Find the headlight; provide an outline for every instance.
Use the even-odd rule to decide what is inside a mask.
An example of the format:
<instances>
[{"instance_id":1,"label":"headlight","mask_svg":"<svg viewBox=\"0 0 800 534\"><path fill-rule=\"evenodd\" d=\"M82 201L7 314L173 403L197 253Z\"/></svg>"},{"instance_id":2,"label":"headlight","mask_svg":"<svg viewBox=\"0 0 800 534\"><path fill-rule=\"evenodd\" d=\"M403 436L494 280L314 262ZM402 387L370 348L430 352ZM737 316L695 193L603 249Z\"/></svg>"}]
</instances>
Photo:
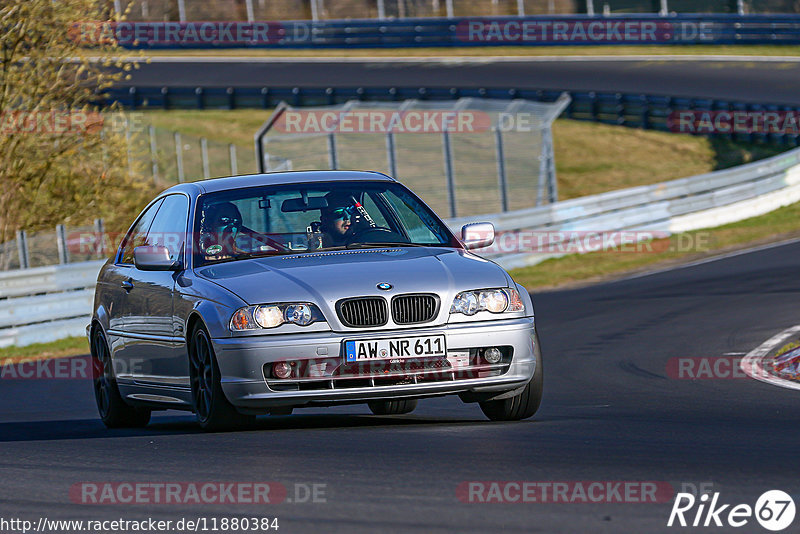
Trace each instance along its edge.
<instances>
[{"instance_id":1,"label":"headlight","mask_svg":"<svg viewBox=\"0 0 800 534\"><path fill-rule=\"evenodd\" d=\"M325 321L324 317L319 309L315 305L308 303L283 303L254 306L249 306L241 308L234 313L230 322L230 330L239 331L275 328L285 323L295 324L301 326L306 326L318 321Z\"/></svg>"},{"instance_id":2,"label":"headlight","mask_svg":"<svg viewBox=\"0 0 800 534\"><path fill-rule=\"evenodd\" d=\"M492 313L502 313L506 311L524 311L524 305L517 290L515 289L489 289L482 290L462 292L456 295L450 310L450 314L460 313L470 316L482 311L488 311Z\"/></svg>"}]
</instances>

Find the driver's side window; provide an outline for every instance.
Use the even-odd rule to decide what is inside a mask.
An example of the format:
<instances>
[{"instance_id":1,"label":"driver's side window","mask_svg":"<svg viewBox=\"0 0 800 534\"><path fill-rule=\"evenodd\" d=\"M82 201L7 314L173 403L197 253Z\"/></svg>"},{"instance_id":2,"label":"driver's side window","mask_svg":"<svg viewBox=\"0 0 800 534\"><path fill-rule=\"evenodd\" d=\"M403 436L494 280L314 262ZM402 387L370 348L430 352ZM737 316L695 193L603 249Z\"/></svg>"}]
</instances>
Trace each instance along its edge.
<instances>
[{"instance_id":1,"label":"driver's side window","mask_svg":"<svg viewBox=\"0 0 800 534\"><path fill-rule=\"evenodd\" d=\"M133 251L136 246L146 245L146 236L158 210L164 199L160 199L149 207L142 215L126 236L122 245L122 251L119 262L123 264L134 264Z\"/></svg>"}]
</instances>

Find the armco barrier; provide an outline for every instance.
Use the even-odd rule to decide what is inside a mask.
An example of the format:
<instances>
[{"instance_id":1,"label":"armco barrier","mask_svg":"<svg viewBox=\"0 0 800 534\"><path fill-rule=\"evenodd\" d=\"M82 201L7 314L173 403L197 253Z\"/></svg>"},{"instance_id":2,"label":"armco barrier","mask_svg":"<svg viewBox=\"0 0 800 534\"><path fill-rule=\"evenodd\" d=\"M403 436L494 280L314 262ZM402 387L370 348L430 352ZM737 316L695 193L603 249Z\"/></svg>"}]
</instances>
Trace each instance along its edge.
<instances>
[{"instance_id":1,"label":"armco barrier","mask_svg":"<svg viewBox=\"0 0 800 534\"><path fill-rule=\"evenodd\" d=\"M652 185L629 188L518 211L451 219L446 222L457 233L463 224L490 220L499 232L517 232L525 230L563 232L566 240L571 232L654 231L661 236L724 224L762 214L788 204L800 201L800 149L794 149L778 156L729 169ZM89 321L94 283L102 261L4 272L0 273L0 306L0 346L21 345L81 335ZM508 268L514 268L534 264L554 255L524 251L513 253L482 254Z\"/></svg>"},{"instance_id":2,"label":"armco barrier","mask_svg":"<svg viewBox=\"0 0 800 534\"><path fill-rule=\"evenodd\" d=\"M388 20L369 19L317 21L197 22L120 22L100 31L95 23L76 23L72 34L90 45L97 36L106 37L112 31L121 45L127 48L145 49L216 48L336 48L509 46L590 45L783 44L800 44L800 15L733 15L687 14L665 16L636 14L601 17L587 15L466 18L419 18Z\"/></svg>"},{"instance_id":3,"label":"armco barrier","mask_svg":"<svg viewBox=\"0 0 800 534\"><path fill-rule=\"evenodd\" d=\"M83 335L85 326L89 323L95 284L99 270L104 261L86 262L0 272L0 347L19 346L52 341L66 337Z\"/></svg>"}]
</instances>

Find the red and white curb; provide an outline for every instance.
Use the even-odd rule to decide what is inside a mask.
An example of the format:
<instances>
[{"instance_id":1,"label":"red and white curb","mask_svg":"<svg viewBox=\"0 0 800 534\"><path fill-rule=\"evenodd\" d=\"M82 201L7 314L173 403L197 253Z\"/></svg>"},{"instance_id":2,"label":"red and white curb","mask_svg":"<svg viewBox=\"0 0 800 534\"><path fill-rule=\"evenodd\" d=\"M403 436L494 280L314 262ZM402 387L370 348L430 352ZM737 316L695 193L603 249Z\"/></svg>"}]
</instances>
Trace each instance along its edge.
<instances>
[{"instance_id":1,"label":"red and white curb","mask_svg":"<svg viewBox=\"0 0 800 534\"><path fill-rule=\"evenodd\" d=\"M751 378L785 388L800 390L800 383L782 378L769 373L765 370L763 364L764 360L773 349L786 343L793 337L800 333L800 325L796 325L785 330L775 335L767 340L744 357L741 362L741 369Z\"/></svg>"}]
</instances>

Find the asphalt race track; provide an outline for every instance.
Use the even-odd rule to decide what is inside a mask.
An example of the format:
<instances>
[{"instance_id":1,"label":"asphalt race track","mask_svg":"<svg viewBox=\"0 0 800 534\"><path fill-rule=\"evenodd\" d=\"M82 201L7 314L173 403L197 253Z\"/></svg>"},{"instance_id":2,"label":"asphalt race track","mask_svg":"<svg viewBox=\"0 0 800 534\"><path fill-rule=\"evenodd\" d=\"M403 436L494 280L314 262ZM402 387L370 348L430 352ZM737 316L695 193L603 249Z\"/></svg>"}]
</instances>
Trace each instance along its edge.
<instances>
[{"instance_id":1,"label":"asphalt race track","mask_svg":"<svg viewBox=\"0 0 800 534\"><path fill-rule=\"evenodd\" d=\"M475 405L464 405L456 398L426 400L408 416L380 417L367 415L366 405L301 411L290 417L262 417L257 431L203 435L194 425L191 416L178 413L158 416L145 430L108 431L98 422L89 380L3 380L0 389L0 460L4 483L0 487L0 508L4 517L114 519L246 516L278 516L282 533L311 532L646 532L691 530L665 527L672 503L471 504L458 501L455 488L463 481L661 481L678 490L685 484L711 484L723 503L752 505L765 490L780 489L794 496L800 494L797 466L800 435L799 393L748 379L678 380L667 375L668 360L679 357L711 357L748 352L782 329L800 323L798 276L800 269L800 243L796 242L675 270L581 289L537 294L535 304L545 358L545 400L535 419L519 423L489 423ZM83 481L107 482L276 481L287 487L292 500L295 484L325 484L325 502L264 505L78 505L70 502L69 487ZM745 532L761 529L752 518Z\"/></svg>"},{"instance_id":2,"label":"asphalt race track","mask_svg":"<svg viewBox=\"0 0 800 534\"><path fill-rule=\"evenodd\" d=\"M796 90L800 75L800 61L789 59L770 61L740 60L686 60L618 58L602 59L539 58L495 61L484 58L469 60L336 60L217 58L210 60L187 58L155 58L148 64L142 64L123 85L158 87L325 87L480 87L637 93L790 105L800 105L800 93Z\"/></svg>"}]
</instances>

